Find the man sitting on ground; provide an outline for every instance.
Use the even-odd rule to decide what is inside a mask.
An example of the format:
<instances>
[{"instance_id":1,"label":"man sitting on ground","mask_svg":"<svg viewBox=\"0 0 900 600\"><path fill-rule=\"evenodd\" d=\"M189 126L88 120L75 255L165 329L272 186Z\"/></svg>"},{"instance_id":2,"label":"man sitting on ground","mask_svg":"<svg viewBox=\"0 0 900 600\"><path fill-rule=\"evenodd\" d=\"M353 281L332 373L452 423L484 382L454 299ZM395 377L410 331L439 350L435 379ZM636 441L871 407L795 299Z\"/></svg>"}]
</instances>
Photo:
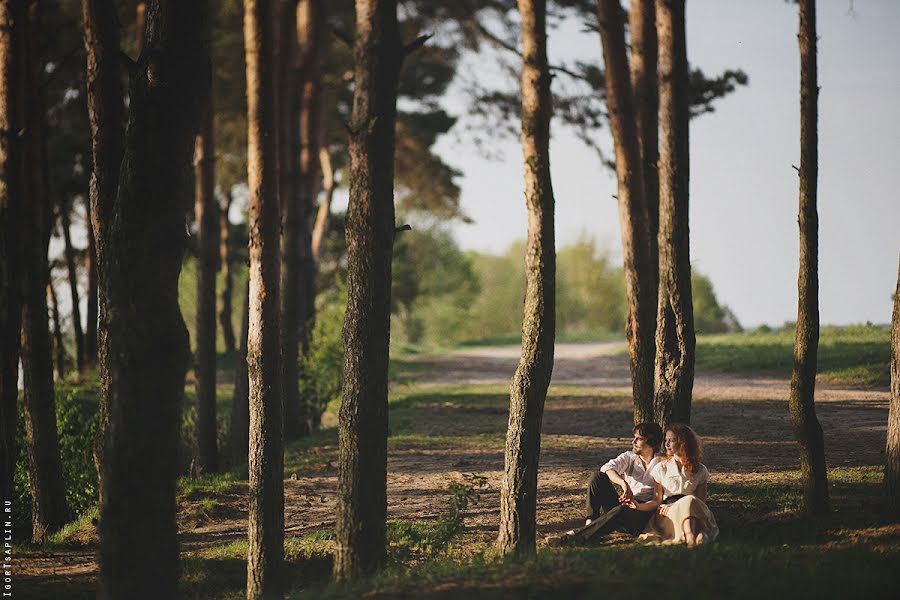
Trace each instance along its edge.
<instances>
[{"instance_id":1,"label":"man sitting on ground","mask_svg":"<svg viewBox=\"0 0 900 600\"><path fill-rule=\"evenodd\" d=\"M637 424L633 429L632 449L621 454L605 463L590 479L587 495L585 528L570 531L556 543L572 543L585 542L618 530L635 535L642 533L657 505L653 500L656 482L650 477L650 471L664 455L659 454L663 436L660 426L651 422ZM621 494L614 488L613 483L621 488Z\"/></svg>"}]
</instances>

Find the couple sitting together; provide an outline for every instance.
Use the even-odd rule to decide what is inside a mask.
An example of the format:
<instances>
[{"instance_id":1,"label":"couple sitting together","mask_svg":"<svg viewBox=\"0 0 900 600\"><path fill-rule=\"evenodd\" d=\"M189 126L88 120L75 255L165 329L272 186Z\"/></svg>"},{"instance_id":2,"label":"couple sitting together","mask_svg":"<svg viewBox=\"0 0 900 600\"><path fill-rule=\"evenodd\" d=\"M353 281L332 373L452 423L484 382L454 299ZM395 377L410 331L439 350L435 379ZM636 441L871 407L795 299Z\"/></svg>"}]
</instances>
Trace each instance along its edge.
<instances>
[{"instance_id":1,"label":"couple sitting together","mask_svg":"<svg viewBox=\"0 0 900 600\"><path fill-rule=\"evenodd\" d=\"M718 528L714 517L705 503L709 471L701 462L700 441L692 429L686 425L676 423L666 426L665 433L656 423L641 423L633 428L632 449L607 462L591 478L588 489L585 527L577 531L569 531L559 543L585 542L615 531L623 531L653 542L668 544L684 542L690 546L712 542L718 535ZM660 445L665 447L665 454L660 454ZM622 488L619 494L613 484Z\"/></svg>"}]
</instances>

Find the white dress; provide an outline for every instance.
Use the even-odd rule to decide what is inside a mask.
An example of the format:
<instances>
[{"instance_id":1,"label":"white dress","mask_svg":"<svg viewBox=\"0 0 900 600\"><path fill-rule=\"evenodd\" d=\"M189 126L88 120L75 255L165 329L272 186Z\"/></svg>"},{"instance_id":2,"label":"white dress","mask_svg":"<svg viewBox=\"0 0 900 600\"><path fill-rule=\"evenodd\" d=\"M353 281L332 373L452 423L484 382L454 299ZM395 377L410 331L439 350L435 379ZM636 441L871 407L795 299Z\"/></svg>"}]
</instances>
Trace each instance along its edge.
<instances>
[{"instance_id":1,"label":"white dress","mask_svg":"<svg viewBox=\"0 0 900 600\"><path fill-rule=\"evenodd\" d=\"M685 542L683 527L685 520L691 517L698 519L695 533L703 532L711 542L717 538L719 531L715 518L705 503L695 495L697 489L706 484L709 478L709 471L702 463L694 474L688 474L680 463L673 458L656 464L650 473L651 477L663 487L664 498L677 495L685 495L674 503L661 505L649 522L641 538L646 541L667 544Z\"/></svg>"}]
</instances>

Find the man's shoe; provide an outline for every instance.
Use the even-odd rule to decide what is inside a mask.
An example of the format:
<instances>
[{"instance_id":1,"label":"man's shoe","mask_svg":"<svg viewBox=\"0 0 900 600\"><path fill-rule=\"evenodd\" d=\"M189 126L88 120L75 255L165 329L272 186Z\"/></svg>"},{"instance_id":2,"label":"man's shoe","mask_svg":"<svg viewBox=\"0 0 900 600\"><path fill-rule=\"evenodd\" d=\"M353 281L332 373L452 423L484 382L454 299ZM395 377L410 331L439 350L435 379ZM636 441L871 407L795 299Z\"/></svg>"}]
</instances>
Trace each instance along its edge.
<instances>
[{"instance_id":1,"label":"man's shoe","mask_svg":"<svg viewBox=\"0 0 900 600\"><path fill-rule=\"evenodd\" d=\"M561 547L574 545L575 541L575 530L571 530L561 535L549 537L547 539L547 543L549 547Z\"/></svg>"}]
</instances>

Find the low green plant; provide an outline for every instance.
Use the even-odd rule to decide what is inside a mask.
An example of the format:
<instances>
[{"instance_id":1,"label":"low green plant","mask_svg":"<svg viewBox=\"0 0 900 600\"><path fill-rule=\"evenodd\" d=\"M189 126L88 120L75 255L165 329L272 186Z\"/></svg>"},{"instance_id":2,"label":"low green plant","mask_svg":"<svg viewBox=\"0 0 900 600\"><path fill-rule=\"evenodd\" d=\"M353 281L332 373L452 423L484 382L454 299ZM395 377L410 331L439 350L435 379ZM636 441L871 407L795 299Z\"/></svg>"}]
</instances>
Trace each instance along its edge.
<instances>
[{"instance_id":1,"label":"low green plant","mask_svg":"<svg viewBox=\"0 0 900 600\"><path fill-rule=\"evenodd\" d=\"M346 303L345 294L341 294L342 299L325 305L319 309L309 341L309 351L301 357L300 380L301 401L307 410L311 423L315 428L319 425L322 414L330 401L341 394L344 357L342 330Z\"/></svg>"},{"instance_id":2,"label":"low green plant","mask_svg":"<svg viewBox=\"0 0 900 600\"><path fill-rule=\"evenodd\" d=\"M59 448L63 480L67 503L73 518L77 519L96 505L98 491L98 483L93 454L97 424L98 404L96 387L83 385L56 384L55 393L56 398L55 407ZM17 458L14 476L13 521L14 536L18 540L25 540L31 530L31 501L28 470L27 447L24 423L23 403L20 398L19 406L16 441Z\"/></svg>"},{"instance_id":3,"label":"low green plant","mask_svg":"<svg viewBox=\"0 0 900 600\"><path fill-rule=\"evenodd\" d=\"M447 509L442 512L437 521L432 523L417 521L392 521L388 523L388 533L390 554L393 562L398 563L406 562L412 557L428 559L437 557L447 550L451 542L464 530L464 512L471 505L475 505L480 501L481 493L487 485L487 478L474 473L463 474L463 481L451 483L448 487L449 496Z\"/></svg>"}]
</instances>

